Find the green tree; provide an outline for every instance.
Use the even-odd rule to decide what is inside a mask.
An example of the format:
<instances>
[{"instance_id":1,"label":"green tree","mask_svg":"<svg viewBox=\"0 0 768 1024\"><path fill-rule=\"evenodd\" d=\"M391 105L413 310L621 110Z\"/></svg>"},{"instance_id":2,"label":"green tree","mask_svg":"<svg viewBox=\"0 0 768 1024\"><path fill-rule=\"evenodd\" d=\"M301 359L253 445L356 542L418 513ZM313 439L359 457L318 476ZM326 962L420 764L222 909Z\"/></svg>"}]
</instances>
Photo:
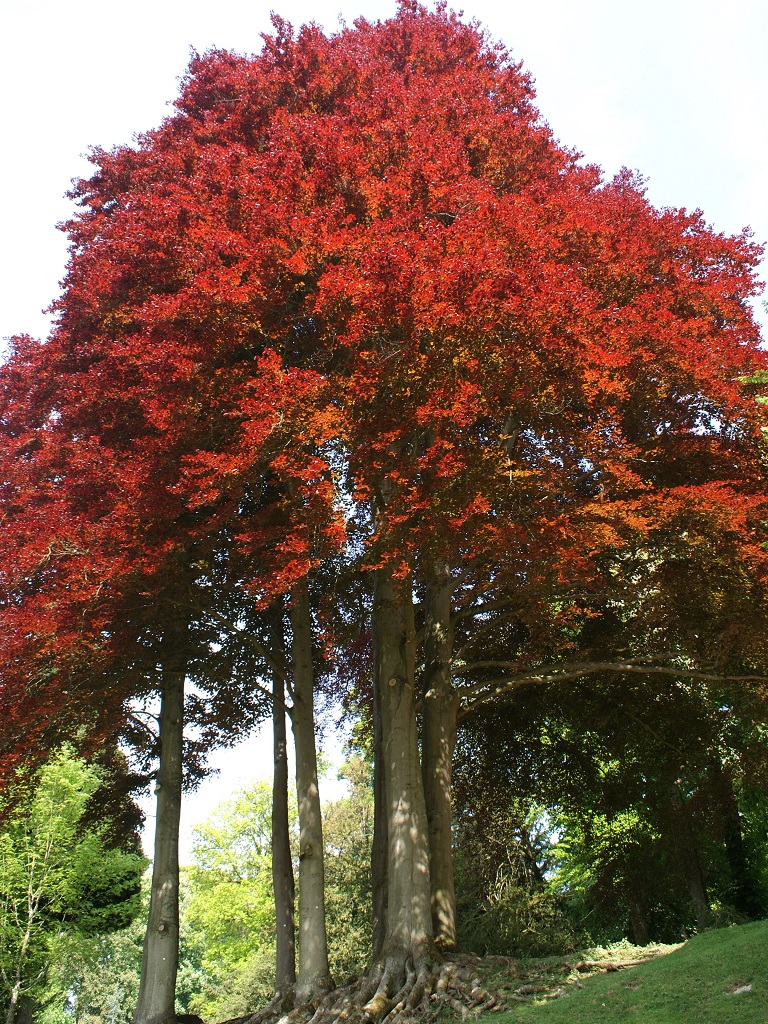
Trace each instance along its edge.
<instances>
[{"instance_id":1,"label":"green tree","mask_svg":"<svg viewBox=\"0 0 768 1024\"><path fill-rule=\"evenodd\" d=\"M471 884L487 886L520 842L520 836L504 834L503 821L520 822L531 807L545 808L556 842L547 859L535 857L577 928L587 927L594 941L610 941L630 935L636 943L677 940L682 932L764 915L765 816L763 811L768 752L761 704L753 695L677 680L672 685L605 677L575 688L533 686L521 689L506 707L467 723L460 734L456 768L457 845Z\"/></svg>"},{"instance_id":2,"label":"green tree","mask_svg":"<svg viewBox=\"0 0 768 1024\"><path fill-rule=\"evenodd\" d=\"M333 976L340 984L346 978L364 971L370 954L371 942L371 880L370 861L374 822L373 771L370 763L359 757L352 757L339 770L339 777L346 780L351 787L348 795L325 806L323 827L325 848L326 905L330 964Z\"/></svg>"},{"instance_id":3,"label":"green tree","mask_svg":"<svg viewBox=\"0 0 768 1024\"><path fill-rule=\"evenodd\" d=\"M181 922L181 973L178 1006L220 1020L244 1014L267 1002L274 991L275 925L271 870L271 784L262 780L240 790L216 809L206 822L196 828L193 849L194 865L184 874ZM339 773L351 785L349 794L323 807L330 964L337 981L366 969L371 939L371 900L370 851L373 832L372 767L361 758L351 758ZM290 826L296 848L296 807L291 810Z\"/></svg>"},{"instance_id":4,"label":"green tree","mask_svg":"<svg viewBox=\"0 0 768 1024\"><path fill-rule=\"evenodd\" d=\"M0 976L7 1024L14 1024L22 1007L46 1001L50 968L80 936L103 933L128 925L139 909L140 876L145 862L129 841L127 850L112 845L108 825L87 815L89 803L101 784L98 772L65 747L40 770L32 796L7 807L3 833L0 837Z\"/></svg>"},{"instance_id":5,"label":"green tree","mask_svg":"<svg viewBox=\"0 0 768 1024\"><path fill-rule=\"evenodd\" d=\"M55 948L46 991L49 1004L40 1016L40 1024L130 1024L138 997L143 943L150 892L151 872L146 872L143 879L141 911L129 926L116 932L71 936L65 944ZM202 965L205 949L201 937L189 923L184 912L189 899L188 869L182 869L181 888L181 927L176 999L176 1012L189 1013L205 988L206 978Z\"/></svg>"},{"instance_id":6,"label":"green tree","mask_svg":"<svg viewBox=\"0 0 768 1024\"><path fill-rule=\"evenodd\" d=\"M145 923L142 913L129 926L116 932L81 936L53 952L53 960L48 978L47 995L49 1003L40 1016L41 1024L118 1024L130 1024L138 994ZM149 900L144 899L144 911Z\"/></svg>"},{"instance_id":7,"label":"green tree","mask_svg":"<svg viewBox=\"0 0 768 1024\"><path fill-rule=\"evenodd\" d=\"M188 894L182 905L181 933L201 944L202 990L190 999L190 1006L205 1016L219 1018L242 1013L271 994L274 971L275 926L271 871L271 784L261 781L244 788L217 808L208 820L194 830L193 865L187 874Z\"/></svg>"}]
</instances>

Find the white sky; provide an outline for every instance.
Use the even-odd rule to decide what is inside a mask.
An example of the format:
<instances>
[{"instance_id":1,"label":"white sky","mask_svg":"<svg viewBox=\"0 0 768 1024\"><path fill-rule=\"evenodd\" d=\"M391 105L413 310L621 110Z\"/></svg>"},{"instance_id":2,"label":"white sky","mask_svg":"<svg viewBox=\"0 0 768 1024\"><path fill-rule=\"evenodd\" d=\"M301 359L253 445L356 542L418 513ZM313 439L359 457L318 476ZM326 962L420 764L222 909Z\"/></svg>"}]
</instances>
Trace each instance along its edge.
<instances>
[{"instance_id":1,"label":"white sky","mask_svg":"<svg viewBox=\"0 0 768 1024\"><path fill-rule=\"evenodd\" d=\"M466 16L477 18L536 78L539 107L557 137L612 174L622 166L640 170L649 180L649 195L655 204L701 209L717 229L731 233L751 224L757 241L768 242L768 3L764 0L646 0L642 4L610 0L467 0ZM167 111L193 47L201 52L213 45L251 53L260 47L260 32L269 30L269 7L237 0L133 0L130 4L85 0L0 0L0 94L3 98L0 173L3 242L0 248L0 338L21 332L44 336L49 321L40 311L55 297L66 259L66 239L54 228L72 209L63 196L72 178L89 172L81 155L92 145L110 146L130 141L134 134L157 124ZM372 20L394 14L395 0L274 0L277 12L298 26L311 18L333 31L340 14L351 23L359 14ZM194 799L197 821L236 784L271 769L271 746L267 736L240 751L223 753L224 772ZM762 323L768 321L761 304L757 306Z\"/></svg>"}]
</instances>

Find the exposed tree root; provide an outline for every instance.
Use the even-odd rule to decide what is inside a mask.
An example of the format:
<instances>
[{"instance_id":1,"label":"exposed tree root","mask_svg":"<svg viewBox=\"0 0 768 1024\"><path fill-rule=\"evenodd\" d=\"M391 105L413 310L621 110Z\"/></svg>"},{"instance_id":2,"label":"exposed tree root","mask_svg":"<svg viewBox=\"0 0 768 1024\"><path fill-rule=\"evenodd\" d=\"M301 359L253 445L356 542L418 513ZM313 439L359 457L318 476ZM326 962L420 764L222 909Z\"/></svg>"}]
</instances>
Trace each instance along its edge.
<instances>
[{"instance_id":1,"label":"exposed tree root","mask_svg":"<svg viewBox=\"0 0 768 1024\"><path fill-rule=\"evenodd\" d=\"M309 1002L296 1007L287 1013L273 1003L258 1013L238 1020L236 1024L412 1024L431 1024L445 1011L462 1022L486 1012L507 1009L509 996L486 990L478 973L479 958L460 954L449 954L443 962L438 964L426 961L416 964L410 958L405 965L405 977L392 965L379 966L366 975L326 993L320 993Z\"/></svg>"}]
</instances>

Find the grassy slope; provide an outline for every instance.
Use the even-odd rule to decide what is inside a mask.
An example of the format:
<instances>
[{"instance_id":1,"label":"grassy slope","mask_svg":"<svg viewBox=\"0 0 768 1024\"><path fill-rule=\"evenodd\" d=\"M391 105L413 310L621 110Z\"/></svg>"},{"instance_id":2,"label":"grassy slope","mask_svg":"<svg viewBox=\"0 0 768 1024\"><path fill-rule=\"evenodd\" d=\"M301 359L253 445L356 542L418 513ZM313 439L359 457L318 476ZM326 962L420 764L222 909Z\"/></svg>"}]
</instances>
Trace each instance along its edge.
<instances>
[{"instance_id":1,"label":"grassy slope","mask_svg":"<svg viewBox=\"0 0 768 1024\"><path fill-rule=\"evenodd\" d=\"M641 966L588 978L579 984L567 984L564 995L543 1004L520 1005L507 1012L482 1018L489 1023L511 1024L624 1024L768 1024L768 920L738 927L716 930L696 936L679 949ZM752 991L735 994L734 989L751 984Z\"/></svg>"}]
</instances>

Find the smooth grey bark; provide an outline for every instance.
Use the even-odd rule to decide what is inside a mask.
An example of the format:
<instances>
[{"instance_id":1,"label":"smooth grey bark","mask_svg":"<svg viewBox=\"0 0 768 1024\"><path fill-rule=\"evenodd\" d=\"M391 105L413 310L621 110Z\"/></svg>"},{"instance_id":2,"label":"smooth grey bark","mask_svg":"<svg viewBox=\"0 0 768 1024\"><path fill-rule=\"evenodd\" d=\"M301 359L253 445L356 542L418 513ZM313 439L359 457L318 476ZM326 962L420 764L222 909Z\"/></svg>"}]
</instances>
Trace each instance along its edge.
<instances>
[{"instance_id":1,"label":"smooth grey bark","mask_svg":"<svg viewBox=\"0 0 768 1024\"><path fill-rule=\"evenodd\" d=\"M453 872L451 822L452 761L456 743L459 697L451 682L451 661L453 650L453 631L451 613L452 590L450 572L446 565L438 565L426 582L424 648L424 688L422 727L422 770L428 829L432 916L435 942L439 949L446 951L456 949L456 901Z\"/></svg>"},{"instance_id":2,"label":"smooth grey bark","mask_svg":"<svg viewBox=\"0 0 768 1024\"><path fill-rule=\"evenodd\" d=\"M382 952L387 926L387 814L384 777L381 712L379 694L374 686L373 705L374 761L373 781L374 801L374 828L371 852L372 904L372 963L377 962Z\"/></svg>"},{"instance_id":3,"label":"smooth grey bark","mask_svg":"<svg viewBox=\"0 0 768 1024\"><path fill-rule=\"evenodd\" d=\"M169 1024L175 1020L175 994L179 944L179 863L178 850L183 771L184 685L187 663L186 624L171 623L162 644L162 678L159 745L160 753L156 789L156 822L150 907L144 942L138 1002L133 1019L134 1024Z\"/></svg>"},{"instance_id":4,"label":"smooth grey bark","mask_svg":"<svg viewBox=\"0 0 768 1024\"><path fill-rule=\"evenodd\" d=\"M303 580L294 587L291 604L293 691L292 723L296 756L296 779L300 829L299 852L299 961L296 985L296 999L299 1003L307 1001L315 994L331 987L332 983L329 970L324 900L324 851L317 768L314 721L314 674L311 612L307 581Z\"/></svg>"},{"instance_id":5,"label":"smooth grey bark","mask_svg":"<svg viewBox=\"0 0 768 1024\"><path fill-rule=\"evenodd\" d=\"M274 762L272 814L272 871L276 924L276 954L275 991L277 996L285 996L292 990L296 980L295 935L295 887L290 845L288 805L288 767L285 713L283 706L285 694L284 679L276 671L273 675L273 693L275 698L272 707Z\"/></svg>"},{"instance_id":6,"label":"smooth grey bark","mask_svg":"<svg viewBox=\"0 0 768 1024\"><path fill-rule=\"evenodd\" d=\"M712 915L703 875L691 827L688 811L679 784L673 781L669 788L673 834L680 864L686 880L699 931L703 931L712 924Z\"/></svg>"},{"instance_id":7,"label":"smooth grey bark","mask_svg":"<svg viewBox=\"0 0 768 1024\"><path fill-rule=\"evenodd\" d=\"M426 970L436 954L433 940L426 811L419 757L414 695L415 665L415 632L409 579L397 580L386 567L375 571L373 621L375 675L381 719L384 786L387 815L387 927L380 958L381 976L376 993L365 1008L376 1019L387 1000L404 982L407 962L411 961L417 974Z\"/></svg>"}]
</instances>

